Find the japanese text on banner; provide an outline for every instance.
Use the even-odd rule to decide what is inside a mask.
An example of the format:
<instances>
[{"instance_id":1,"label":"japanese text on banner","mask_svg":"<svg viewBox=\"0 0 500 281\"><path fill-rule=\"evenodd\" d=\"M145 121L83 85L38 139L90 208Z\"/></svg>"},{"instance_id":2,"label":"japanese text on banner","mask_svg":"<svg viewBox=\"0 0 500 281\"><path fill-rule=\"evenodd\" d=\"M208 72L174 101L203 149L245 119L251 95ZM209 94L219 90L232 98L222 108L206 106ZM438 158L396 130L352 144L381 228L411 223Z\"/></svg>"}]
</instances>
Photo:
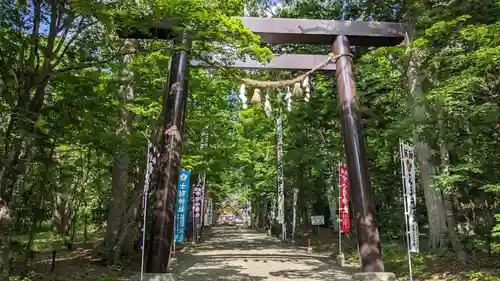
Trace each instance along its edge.
<instances>
[{"instance_id":1,"label":"japanese text on banner","mask_svg":"<svg viewBox=\"0 0 500 281\"><path fill-rule=\"evenodd\" d=\"M350 230L349 206L349 198L348 177L348 173L345 166L342 162L339 167L339 182L340 187L339 208L341 228L341 233L348 233Z\"/></svg>"},{"instance_id":2,"label":"japanese text on banner","mask_svg":"<svg viewBox=\"0 0 500 281\"><path fill-rule=\"evenodd\" d=\"M202 183L199 183L194 186L193 191L193 196L194 200L193 203L194 223L195 227L198 228L201 226L201 215L202 210L201 209L204 195L203 192L203 187Z\"/></svg>"},{"instance_id":3,"label":"japanese text on banner","mask_svg":"<svg viewBox=\"0 0 500 281\"><path fill-rule=\"evenodd\" d=\"M185 238L185 231L187 215L188 206L188 202L190 183L190 171L186 170L181 170L178 183L178 189L175 208L175 214L174 233L175 241L180 243L184 242Z\"/></svg>"},{"instance_id":4,"label":"japanese text on banner","mask_svg":"<svg viewBox=\"0 0 500 281\"><path fill-rule=\"evenodd\" d=\"M283 145L283 122L281 108L280 110L280 114L276 122L277 138L277 197L278 195L277 202L277 218L279 223L284 223L284 191L283 165L282 163Z\"/></svg>"},{"instance_id":5,"label":"japanese text on banner","mask_svg":"<svg viewBox=\"0 0 500 281\"><path fill-rule=\"evenodd\" d=\"M419 252L419 232L416 211L416 190L415 173L414 148L405 142L401 141L400 145L402 168L403 185L405 214L406 218L409 249L410 252Z\"/></svg>"}]
</instances>

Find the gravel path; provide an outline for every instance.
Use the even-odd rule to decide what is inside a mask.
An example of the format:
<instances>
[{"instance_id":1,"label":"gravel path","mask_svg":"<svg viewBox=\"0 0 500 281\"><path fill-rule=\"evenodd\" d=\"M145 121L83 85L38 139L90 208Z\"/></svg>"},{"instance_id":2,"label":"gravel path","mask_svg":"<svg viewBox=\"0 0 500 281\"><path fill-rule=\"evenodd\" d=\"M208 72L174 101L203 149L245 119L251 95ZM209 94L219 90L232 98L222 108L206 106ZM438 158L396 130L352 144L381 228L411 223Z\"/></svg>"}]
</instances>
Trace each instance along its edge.
<instances>
[{"instance_id":1,"label":"gravel path","mask_svg":"<svg viewBox=\"0 0 500 281\"><path fill-rule=\"evenodd\" d=\"M334 266L326 255L307 253L305 248L296 247L280 242L277 238L267 236L254 230L227 226L213 227L207 235L208 239L197 246L193 250L178 254L177 262L172 271L180 280L191 281L213 281L218 280L253 281L269 280L278 281L291 280L302 281L337 280L349 280L354 270Z\"/></svg>"}]
</instances>

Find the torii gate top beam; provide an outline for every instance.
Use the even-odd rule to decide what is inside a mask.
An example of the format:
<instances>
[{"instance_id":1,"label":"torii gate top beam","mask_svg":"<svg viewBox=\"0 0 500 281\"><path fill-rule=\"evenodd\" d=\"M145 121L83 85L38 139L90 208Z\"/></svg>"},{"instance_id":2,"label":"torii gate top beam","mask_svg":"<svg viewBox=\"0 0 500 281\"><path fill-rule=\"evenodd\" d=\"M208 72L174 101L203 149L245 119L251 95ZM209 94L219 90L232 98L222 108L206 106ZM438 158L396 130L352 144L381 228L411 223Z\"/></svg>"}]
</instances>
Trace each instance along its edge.
<instances>
[{"instance_id":1,"label":"torii gate top beam","mask_svg":"<svg viewBox=\"0 0 500 281\"><path fill-rule=\"evenodd\" d=\"M352 45L377 46L392 46L400 44L404 39L404 34L405 30L404 25L399 23L377 22L340 21L334 20L300 19L278 18L266 18L242 17L243 24L254 33L260 35L262 42L274 44L321 44L330 45L338 35L347 35Z\"/></svg>"},{"instance_id":2,"label":"torii gate top beam","mask_svg":"<svg viewBox=\"0 0 500 281\"><path fill-rule=\"evenodd\" d=\"M347 35L352 45L377 46L392 46L400 44L404 40L405 28L404 24L399 23L377 22L340 21L334 20L302 19L274 18L236 17L241 19L245 27L249 28L252 32L261 36L261 41L266 43L277 44L321 44L330 45L338 35ZM149 34L135 30L119 30L118 32L120 37L133 38L146 38L171 39L174 37L170 29L174 25L179 22L175 20L163 20L151 28Z\"/></svg>"}]
</instances>

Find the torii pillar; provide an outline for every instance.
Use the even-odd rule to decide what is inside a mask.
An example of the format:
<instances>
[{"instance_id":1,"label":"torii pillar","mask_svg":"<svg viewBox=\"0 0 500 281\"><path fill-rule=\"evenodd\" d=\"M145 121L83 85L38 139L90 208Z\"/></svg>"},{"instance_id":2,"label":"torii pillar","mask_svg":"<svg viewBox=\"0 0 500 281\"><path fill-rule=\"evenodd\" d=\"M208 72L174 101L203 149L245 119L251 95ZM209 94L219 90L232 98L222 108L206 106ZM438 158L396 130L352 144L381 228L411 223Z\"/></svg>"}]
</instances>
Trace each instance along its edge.
<instances>
[{"instance_id":1,"label":"torii pillar","mask_svg":"<svg viewBox=\"0 0 500 281\"><path fill-rule=\"evenodd\" d=\"M340 118L348 171L349 186L351 190L351 199L354 212L357 238L359 247L362 268L363 272L383 272L384 270L381 253L380 238L375 218L375 205L374 205L370 178L368 172L368 166L363 135L362 131L358 100L356 94L356 89L354 77L352 70L352 58L349 56L343 56L336 60L336 69L337 85L339 100ZM332 47L334 54L349 54L351 49L347 36L339 35L334 42Z\"/></svg>"}]
</instances>

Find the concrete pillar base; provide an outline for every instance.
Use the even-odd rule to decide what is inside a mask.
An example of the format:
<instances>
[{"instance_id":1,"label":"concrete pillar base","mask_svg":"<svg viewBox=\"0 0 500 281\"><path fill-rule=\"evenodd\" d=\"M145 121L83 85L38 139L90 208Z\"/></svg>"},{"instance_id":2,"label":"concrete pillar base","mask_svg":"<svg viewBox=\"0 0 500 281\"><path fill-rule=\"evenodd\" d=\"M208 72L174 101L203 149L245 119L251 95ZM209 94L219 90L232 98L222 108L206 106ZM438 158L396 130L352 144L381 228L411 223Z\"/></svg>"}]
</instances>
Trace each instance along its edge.
<instances>
[{"instance_id":1,"label":"concrete pillar base","mask_svg":"<svg viewBox=\"0 0 500 281\"><path fill-rule=\"evenodd\" d=\"M355 273L353 276L353 280L360 281L396 281L396 277L394 273L386 272L364 272L362 273Z\"/></svg>"},{"instance_id":2,"label":"concrete pillar base","mask_svg":"<svg viewBox=\"0 0 500 281\"><path fill-rule=\"evenodd\" d=\"M308 247L307 250L308 253L312 253L313 249L310 247Z\"/></svg>"},{"instance_id":3,"label":"concrete pillar base","mask_svg":"<svg viewBox=\"0 0 500 281\"><path fill-rule=\"evenodd\" d=\"M177 259L176 257L172 257L170 261L169 268L169 270L174 266L177 264Z\"/></svg>"},{"instance_id":4,"label":"concrete pillar base","mask_svg":"<svg viewBox=\"0 0 500 281\"><path fill-rule=\"evenodd\" d=\"M339 254L338 256L337 254L336 260L337 258L337 262L340 267L344 267L345 265L345 259L344 254Z\"/></svg>"},{"instance_id":5,"label":"concrete pillar base","mask_svg":"<svg viewBox=\"0 0 500 281\"><path fill-rule=\"evenodd\" d=\"M144 276L142 281L177 281L180 280L171 273L144 273ZM139 273L133 280L136 281L141 281L141 277Z\"/></svg>"}]
</instances>

